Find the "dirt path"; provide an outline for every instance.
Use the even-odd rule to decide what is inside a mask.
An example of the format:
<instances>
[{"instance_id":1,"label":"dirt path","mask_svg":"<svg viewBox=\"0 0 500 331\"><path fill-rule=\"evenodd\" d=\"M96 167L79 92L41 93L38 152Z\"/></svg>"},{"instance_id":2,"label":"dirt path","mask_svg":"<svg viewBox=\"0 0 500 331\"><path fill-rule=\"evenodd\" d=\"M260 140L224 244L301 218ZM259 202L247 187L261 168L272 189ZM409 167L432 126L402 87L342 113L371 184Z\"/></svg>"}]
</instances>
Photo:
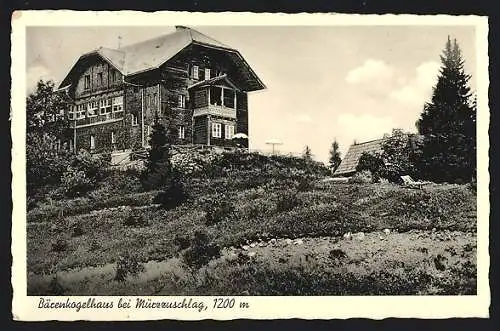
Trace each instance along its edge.
<instances>
[{"instance_id":1,"label":"dirt path","mask_svg":"<svg viewBox=\"0 0 500 331\"><path fill-rule=\"evenodd\" d=\"M343 274L364 275L387 271L395 275L405 275L418 269L438 281L452 278L469 277L464 275L465 270L476 270L476 233L471 233L444 231L418 231L414 230L403 233L384 231L360 233L338 237L301 238L293 240L284 238L250 243L241 247L227 247L223 249L221 257L209 263L204 272L232 267L241 263L250 264L263 264L275 270L284 270L301 267L305 269L318 268L322 270L335 270ZM161 291L163 279L184 279L192 275L179 258L172 258L164 261L150 261L144 264L144 270L136 276L130 276L125 283L118 283L113 280L115 273L115 264L58 272L58 281L68 290L68 294L78 294L107 293L111 291L110 295L127 294L147 294L150 290L152 295ZM31 292L43 291L49 284L53 276L31 274L27 276L35 287ZM177 291L183 292L183 285L179 285Z\"/></svg>"},{"instance_id":2,"label":"dirt path","mask_svg":"<svg viewBox=\"0 0 500 331\"><path fill-rule=\"evenodd\" d=\"M401 233L389 232L379 232L348 234L343 237L329 237L292 239L281 239L264 242L256 242L236 248L232 247L223 249L223 258L229 260L247 257L252 260L275 264L286 264L291 267L313 262L326 265L335 264L376 267L378 263L379 267L410 266L422 262L430 272L436 273L444 272L448 267L469 261L475 265L476 234L453 231L412 231Z\"/></svg>"}]
</instances>

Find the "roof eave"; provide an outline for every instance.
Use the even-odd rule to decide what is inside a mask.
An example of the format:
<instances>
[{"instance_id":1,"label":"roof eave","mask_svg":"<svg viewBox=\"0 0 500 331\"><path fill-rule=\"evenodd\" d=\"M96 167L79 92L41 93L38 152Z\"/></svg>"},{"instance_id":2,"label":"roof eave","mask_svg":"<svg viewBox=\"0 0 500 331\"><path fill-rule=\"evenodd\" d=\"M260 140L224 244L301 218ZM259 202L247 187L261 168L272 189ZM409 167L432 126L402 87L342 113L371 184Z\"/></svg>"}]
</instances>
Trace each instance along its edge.
<instances>
[{"instance_id":1,"label":"roof eave","mask_svg":"<svg viewBox=\"0 0 500 331\"><path fill-rule=\"evenodd\" d=\"M257 88L249 90L250 91L256 91L266 89L268 88L265 85L250 66L246 61L238 50L232 48L217 46L193 40L191 44L195 44L206 47L211 48L217 49L230 52L236 54L250 73L253 75L257 83L260 87L261 88Z\"/></svg>"}]
</instances>

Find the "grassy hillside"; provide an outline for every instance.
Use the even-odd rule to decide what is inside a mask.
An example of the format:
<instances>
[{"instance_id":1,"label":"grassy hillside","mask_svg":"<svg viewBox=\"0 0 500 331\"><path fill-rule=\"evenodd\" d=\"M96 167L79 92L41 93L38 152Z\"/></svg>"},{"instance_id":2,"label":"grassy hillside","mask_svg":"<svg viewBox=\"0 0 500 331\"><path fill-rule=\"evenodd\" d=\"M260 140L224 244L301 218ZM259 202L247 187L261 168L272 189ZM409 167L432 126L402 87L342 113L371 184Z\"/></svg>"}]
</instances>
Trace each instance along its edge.
<instances>
[{"instance_id":1,"label":"grassy hillside","mask_svg":"<svg viewBox=\"0 0 500 331\"><path fill-rule=\"evenodd\" d=\"M361 294L432 294L475 293L476 207L475 192L465 185L430 185L419 191L389 184L343 184L322 182L323 171L298 164L286 168L278 158L260 161L259 167L247 166L250 162L232 163L216 176L202 178L195 176L186 179L187 202L174 209L166 210L152 203L158 191L142 192L137 176L132 172L112 172L95 191L77 199L61 199L56 192L28 211L28 294L64 293L69 294L236 294L266 295Z\"/></svg>"}]
</instances>

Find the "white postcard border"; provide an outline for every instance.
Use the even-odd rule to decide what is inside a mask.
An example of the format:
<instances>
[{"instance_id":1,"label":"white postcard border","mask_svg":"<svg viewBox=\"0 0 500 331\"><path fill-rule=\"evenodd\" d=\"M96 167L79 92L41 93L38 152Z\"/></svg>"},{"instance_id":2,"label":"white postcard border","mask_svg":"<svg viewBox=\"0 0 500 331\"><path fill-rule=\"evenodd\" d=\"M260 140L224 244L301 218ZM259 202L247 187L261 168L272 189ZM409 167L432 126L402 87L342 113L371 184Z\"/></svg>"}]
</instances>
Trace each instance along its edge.
<instances>
[{"instance_id":1,"label":"white postcard border","mask_svg":"<svg viewBox=\"0 0 500 331\"><path fill-rule=\"evenodd\" d=\"M12 47L11 51L12 65L11 119L12 151L12 197L13 201L12 224L12 284L14 293L12 310L14 319L29 321L54 320L144 320L167 319L193 320L208 319L224 320L238 318L263 319L288 318L319 319L361 317L379 319L390 317L444 318L453 317L488 317L490 301L489 274L489 178L488 165L489 161L488 54L488 23L486 17L437 15L433 16L403 15L303 14L210 13L164 12L149 13L128 11L112 12L81 12L62 10L14 12L12 19ZM250 303L250 308L218 310L210 308L202 312L184 309L118 309L116 305L120 297L94 297L98 300L115 302L113 309L83 309L78 312L74 309L37 309L40 297L26 296L27 290L26 257L25 140L26 26L154 26L171 25L181 24L198 25L423 25L470 25L476 27L477 55L477 100L478 104L477 125L478 166L477 177L478 209L477 245L478 287L476 296L381 296L377 297L361 296L335 297L320 296L314 297L234 297L237 301L244 301ZM52 300L86 300L90 297L51 297ZM188 297L194 300L201 300L210 306L215 297ZM155 300L169 301L185 297L149 297ZM136 297L123 296L124 300L131 299L133 303Z\"/></svg>"}]
</instances>

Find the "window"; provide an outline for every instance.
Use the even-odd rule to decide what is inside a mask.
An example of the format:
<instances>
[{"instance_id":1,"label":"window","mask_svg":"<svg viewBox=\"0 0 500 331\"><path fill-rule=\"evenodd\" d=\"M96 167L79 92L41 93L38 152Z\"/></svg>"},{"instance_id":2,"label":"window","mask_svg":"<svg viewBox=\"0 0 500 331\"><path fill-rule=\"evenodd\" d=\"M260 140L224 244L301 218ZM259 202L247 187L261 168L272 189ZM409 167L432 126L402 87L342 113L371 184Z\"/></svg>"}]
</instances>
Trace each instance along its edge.
<instances>
[{"instance_id":1,"label":"window","mask_svg":"<svg viewBox=\"0 0 500 331\"><path fill-rule=\"evenodd\" d=\"M112 100L110 99L103 99L99 101L100 115L111 113L112 107Z\"/></svg>"},{"instance_id":2,"label":"window","mask_svg":"<svg viewBox=\"0 0 500 331\"><path fill-rule=\"evenodd\" d=\"M90 75L85 75L84 78L84 89L90 89Z\"/></svg>"},{"instance_id":3,"label":"window","mask_svg":"<svg viewBox=\"0 0 500 331\"><path fill-rule=\"evenodd\" d=\"M217 138L221 138L221 131L222 125L219 123L212 123L212 137Z\"/></svg>"},{"instance_id":4,"label":"window","mask_svg":"<svg viewBox=\"0 0 500 331\"><path fill-rule=\"evenodd\" d=\"M180 126L178 129L178 138L181 139L185 139L185 128L184 126Z\"/></svg>"},{"instance_id":5,"label":"window","mask_svg":"<svg viewBox=\"0 0 500 331\"><path fill-rule=\"evenodd\" d=\"M204 79L207 80L211 79L210 78L210 68L206 68L208 69L205 69L205 75Z\"/></svg>"},{"instance_id":6,"label":"window","mask_svg":"<svg viewBox=\"0 0 500 331\"><path fill-rule=\"evenodd\" d=\"M114 144L116 143L116 138L115 140L116 136L115 138L115 133L113 130L111 133L111 143Z\"/></svg>"},{"instance_id":7,"label":"window","mask_svg":"<svg viewBox=\"0 0 500 331\"><path fill-rule=\"evenodd\" d=\"M68 119L70 120L74 120L75 118L75 116L76 106L70 106L68 112Z\"/></svg>"},{"instance_id":8,"label":"window","mask_svg":"<svg viewBox=\"0 0 500 331\"><path fill-rule=\"evenodd\" d=\"M111 69L111 80L112 82L116 82L118 79L118 74L116 70L115 69Z\"/></svg>"},{"instance_id":9,"label":"window","mask_svg":"<svg viewBox=\"0 0 500 331\"><path fill-rule=\"evenodd\" d=\"M112 109L114 113L118 112L122 112L123 110L123 96L119 96L121 97L115 97L112 102L113 104Z\"/></svg>"},{"instance_id":10,"label":"window","mask_svg":"<svg viewBox=\"0 0 500 331\"><path fill-rule=\"evenodd\" d=\"M210 104L215 105L221 106L222 104L222 99L221 101L222 95L222 88L214 86L211 86L210 89Z\"/></svg>"},{"instance_id":11,"label":"window","mask_svg":"<svg viewBox=\"0 0 500 331\"><path fill-rule=\"evenodd\" d=\"M185 96L181 94L179 95L178 96L178 107L181 108L185 108Z\"/></svg>"},{"instance_id":12,"label":"window","mask_svg":"<svg viewBox=\"0 0 500 331\"><path fill-rule=\"evenodd\" d=\"M150 142L151 136L150 138L151 132L151 128L148 124L145 128L146 129L145 140L147 146L151 145L150 144Z\"/></svg>"},{"instance_id":13,"label":"window","mask_svg":"<svg viewBox=\"0 0 500 331\"><path fill-rule=\"evenodd\" d=\"M232 108L234 108L235 104L235 93L233 90L229 89L224 89L224 98L223 102L225 107Z\"/></svg>"},{"instance_id":14,"label":"window","mask_svg":"<svg viewBox=\"0 0 500 331\"><path fill-rule=\"evenodd\" d=\"M100 72L98 73L97 74L97 82L98 86L103 86L103 74L104 73Z\"/></svg>"},{"instance_id":15,"label":"window","mask_svg":"<svg viewBox=\"0 0 500 331\"><path fill-rule=\"evenodd\" d=\"M132 126L137 126L138 124L138 116L136 114L132 114Z\"/></svg>"},{"instance_id":16,"label":"window","mask_svg":"<svg viewBox=\"0 0 500 331\"><path fill-rule=\"evenodd\" d=\"M89 117L93 117L98 115L98 103L97 101L93 101L88 103L87 116Z\"/></svg>"},{"instance_id":17,"label":"window","mask_svg":"<svg viewBox=\"0 0 500 331\"><path fill-rule=\"evenodd\" d=\"M148 94L146 97L146 108L151 109L157 108L156 107L156 102L157 94L155 93L151 94Z\"/></svg>"},{"instance_id":18,"label":"window","mask_svg":"<svg viewBox=\"0 0 500 331\"><path fill-rule=\"evenodd\" d=\"M234 135L234 125L225 125L225 139L232 139L232 138Z\"/></svg>"},{"instance_id":19,"label":"window","mask_svg":"<svg viewBox=\"0 0 500 331\"><path fill-rule=\"evenodd\" d=\"M194 67L193 65L192 72L192 77L195 79L199 79L199 67L195 65Z\"/></svg>"},{"instance_id":20,"label":"window","mask_svg":"<svg viewBox=\"0 0 500 331\"><path fill-rule=\"evenodd\" d=\"M95 149L95 137L96 136L92 135L90 137L90 149L93 150Z\"/></svg>"},{"instance_id":21,"label":"window","mask_svg":"<svg viewBox=\"0 0 500 331\"><path fill-rule=\"evenodd\" d=\"M87 104L79 104L81 105L77 105L76 108L75 114L76 118L74 119L80 119L85 118L85 114L87 110Z\"/></svg>"}]
</instances>

